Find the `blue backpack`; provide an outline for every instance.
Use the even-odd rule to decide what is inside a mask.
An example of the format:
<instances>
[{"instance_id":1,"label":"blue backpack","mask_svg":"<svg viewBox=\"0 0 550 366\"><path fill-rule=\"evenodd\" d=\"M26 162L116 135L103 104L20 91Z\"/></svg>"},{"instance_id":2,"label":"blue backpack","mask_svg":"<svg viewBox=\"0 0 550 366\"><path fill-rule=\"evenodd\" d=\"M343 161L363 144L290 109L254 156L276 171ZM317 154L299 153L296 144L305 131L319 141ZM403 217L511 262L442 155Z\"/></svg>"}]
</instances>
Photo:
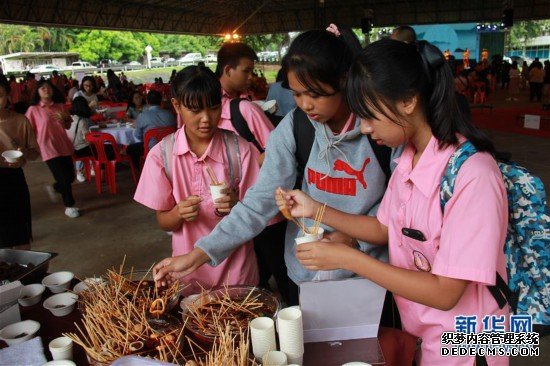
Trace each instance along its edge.
<instances>
[{"instance_id":1,"label":"blue backpack","mask_svg":"<svg viewBox=\"0 0 550 366\"><path fill-rule=\"evenodd\" d=\"M515 314L530 315L535 325L550 326L550 218L544 186L541 180L517 164L498 162L498 166L502 173L508 197L509 219L506 240L504 244L504 250L507 266L508 286L497 272L496 286L489 286L489 290L501 308L508 302ZM443 212L446 203L452 196L456 177L461 166L468 158L478 152L471 142L465 141L453 154L449 160L446 170L441 182L440 197L441 205Z\"/></svg>"}]
</instances>

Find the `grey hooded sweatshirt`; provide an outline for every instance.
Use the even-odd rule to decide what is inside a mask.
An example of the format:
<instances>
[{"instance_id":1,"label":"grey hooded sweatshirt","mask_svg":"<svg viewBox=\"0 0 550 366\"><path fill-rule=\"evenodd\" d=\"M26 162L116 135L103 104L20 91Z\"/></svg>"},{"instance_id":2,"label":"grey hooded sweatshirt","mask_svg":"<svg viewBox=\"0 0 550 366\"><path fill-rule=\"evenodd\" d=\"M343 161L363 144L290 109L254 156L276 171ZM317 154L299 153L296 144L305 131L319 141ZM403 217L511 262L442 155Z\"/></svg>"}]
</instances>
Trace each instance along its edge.
<instances>
[{"instance_id":1,"label":"grey hooded sweatshirt","mask_svg":"<svg viewBox=\"0 0 550 366\"><path fill-rule=\"evenodd\" d=\"M353 214L375 215L379 204L385 191L385 175L376 158L367 136L360 134L360 119L356 118L354 128L338 136L334 135L328 126L310 120L315 129L315 138L305 170L301 189L315 200L342 211ZM294 188L297 176L296 145L293 133L293 113L289 112L270 136L263 164L257 182L247 191L243 200L233 207L229 215L222 220L209 235L202 238L196 242L195 246L201 248L211 259L210 265L216 266L229 256L234 249L258 235L279 211L275 199L275 191L278 186L286 190ZM290 278L296 283L313 280L317 272L308 271L300 264L295 255L295 238L301 233L296 225L289 223L287 227L285 245L285 260ZM378 246L360 242L361 250L374 257L387 261L387 246ZM352 277L353 273L343 270L331 271L331 279ZM311 226L314 221L306 219L306 226ZM324 226L326 232L334 229Z\"/></svg>"}]
</instances>

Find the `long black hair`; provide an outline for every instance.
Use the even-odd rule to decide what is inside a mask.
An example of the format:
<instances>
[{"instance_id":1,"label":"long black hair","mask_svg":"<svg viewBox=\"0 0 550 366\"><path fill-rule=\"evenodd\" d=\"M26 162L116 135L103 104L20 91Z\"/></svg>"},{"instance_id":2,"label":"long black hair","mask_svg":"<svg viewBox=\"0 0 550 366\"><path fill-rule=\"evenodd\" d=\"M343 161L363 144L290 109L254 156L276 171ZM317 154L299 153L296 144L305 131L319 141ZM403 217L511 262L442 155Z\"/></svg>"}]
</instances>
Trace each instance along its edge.
<instances>
[{"instance_id":1,"label":"long black hair","mask_svg":"<svg viewBox=\"0 0 550 366\"><path fill-rule=\"evenodd\" d=\"M84 83L87 81L91 83L92 87L92 93L97 93L98 91L97 83L96 82L94 77L89 75L82 78L79 90L84 91Z\"/></svg>"},{"instance_id":2,"label":"long black hair","mask_svg":"<svg viewBox=\"0 0 550 366\"><path fill-rule=\"evenodd\" d=\"M92 111L88 104L88 101L82 96L78 96L73 99L69 113L72 115L75 115L84 118L88 118L92 115Z\"/></svg>"},{"instance_id":3,"label":"long black hair","mask_svg":"<svg viewBox=\"0 0 550 366\"><path fill-rule=\"evenodd\" d=\"M214 106L221 105L221 85L219 80L215 73L207 67L203 66L188 66L176 74L172 82L171 87L172 97L178 101L186 108L192 110L201 110Z\"/></svg>"},{"instance_id":4,"label":"long black hair","mask_svg":"<svg viewBox=\"0 0 550 366\"><path fill-rule=\"evenodd\" d=\"M439 142L439 147L458 144L457 132L472 142L478 151L494 152L494 146L484 133L475 128L459 107L454 89L454 81L451 70L440 50L425 41L410 44L390 39L384 39L373 43L360 52L350 69L346 87L346 97L352 111L363 119L373 119L375 110L401 126L401 122L394 118L399 115L395 103L417 95L421 106L425 114L432 133ZM393 113L394 117L386 113L384 107Z\"/></svg>"},{"instance_id":5,"label":"long black hair","mask_svg":"<svg viewBox=\"0 0 550 366\"><path fill-rule=\"evenodd\" d=\"M288 71L294 72L298 80L309 90L321 96L329 96L342 90L344 80L355 55L361 48L359 41L350 28L339 27L340 36L325 30L310 30L299 35L292 43L282 62L282 66L287 72L283 76L282 86L288 89ZM321 87L320 83L329 85L335 92L330 94Z\"/></svg>"},{"instance_id":6,"label":"long black hair","mask_svg":"<svg viewBox=\"0 0 550 366\"><path fill-rule=\"evenodd\" d=\"M65 103L65 98L61 91L54 86L51 82L50 80L44 80L44 79L37 82L36 88L31 98L30 105L38 105L40 101L39 89L45 84L49 85L52 89L52 101L55 103Z\"/></svg>"}]
</instances>

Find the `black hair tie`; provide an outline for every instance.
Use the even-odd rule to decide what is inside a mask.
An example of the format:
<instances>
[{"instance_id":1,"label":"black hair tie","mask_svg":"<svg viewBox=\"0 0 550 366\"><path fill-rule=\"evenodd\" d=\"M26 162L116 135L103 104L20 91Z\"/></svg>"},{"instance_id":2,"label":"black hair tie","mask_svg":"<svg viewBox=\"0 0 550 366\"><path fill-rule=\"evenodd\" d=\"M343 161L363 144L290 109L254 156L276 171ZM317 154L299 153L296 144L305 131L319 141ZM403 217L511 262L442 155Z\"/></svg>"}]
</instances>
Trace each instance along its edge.
<instances>
[{"instance_id":1,"label":"black hair tie","mask_svg":"<svg viewBox=\"0 0 550 366\"><path fill-rule=\"evenodd\" d=\"M439 49L426 41L418 41L417 46L418 50L421 56L423 68L425 73L428 77L429 81L432 82L433 80L432 71L437 69L444 65L446 61L443 55Z\"/></svg>"}]
</instances>

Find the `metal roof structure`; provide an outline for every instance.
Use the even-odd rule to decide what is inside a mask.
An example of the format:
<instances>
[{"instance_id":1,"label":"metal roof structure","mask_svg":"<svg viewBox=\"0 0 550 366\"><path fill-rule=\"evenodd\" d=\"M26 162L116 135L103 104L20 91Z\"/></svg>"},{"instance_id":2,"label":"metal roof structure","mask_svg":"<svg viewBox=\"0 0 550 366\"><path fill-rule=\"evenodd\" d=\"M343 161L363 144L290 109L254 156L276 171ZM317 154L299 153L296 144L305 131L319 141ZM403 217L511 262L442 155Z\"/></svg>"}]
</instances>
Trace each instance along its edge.
<instances>
[{"instance_id":1,"label":"metal roof structure","mask_svg":"<svg viewBox=\"0 0 550 366\"><path fill-rule=\"evenodd\" d=\"M331 22L360 28L362 18L369 17L375 26L389 26L401 24L426 24L472 22L492 22L501 20L503 9L513 3L515 20L541 19L550 18L550 0L544 0L435 0L249 0L88 0L84 1L62 0L2 0L0 11L0 22L5 23L67 27L191 34L223 34L237 30L242 34L254 34L296 31L322 27Z\"/></svg>"}]
</instances>

